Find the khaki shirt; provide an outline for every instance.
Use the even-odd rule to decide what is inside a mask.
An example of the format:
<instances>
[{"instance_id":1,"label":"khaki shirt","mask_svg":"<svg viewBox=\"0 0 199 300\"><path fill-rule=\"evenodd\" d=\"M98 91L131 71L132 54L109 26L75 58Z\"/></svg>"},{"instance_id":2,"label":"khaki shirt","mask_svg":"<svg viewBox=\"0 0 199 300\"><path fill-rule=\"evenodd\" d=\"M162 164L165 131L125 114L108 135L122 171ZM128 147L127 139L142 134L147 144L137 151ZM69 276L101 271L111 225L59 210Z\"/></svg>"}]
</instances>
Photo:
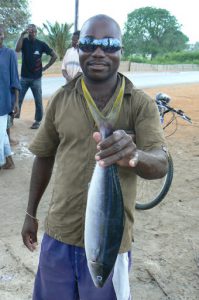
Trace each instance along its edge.
<instances>
[{"instance_id":1,"label":"khaki shirt","mask_svg":"<svg viewBox=\"0 0 199 300\"><path fill-rule=\"evenodd\" d=\"M84 246L84 226L88 187L95 165L96 143L92 137L94 132L98 130L85 101L81 86L81 76L71 81L69 84L60 88L53 97L48 106L44 118L36 136L29 148L34 154L40 157L47 157L56 155L56 163L54 187L51 201L45 224L46 233L52 237L65 243L78 246ZM155 101L142 91L135 88L129 80L125 78L126 83L123 102L119 116L114 129L122 129L136 134L136 142L138 149L147 150L155 148L160 148L165 142L162 129L160 123L159 113ZM125 227L120 252L127 252L131 247L133 236L133 225L134 219L133 214L135 205L136 189L136 175L133 168L122 167L118 167L124 203L125 213ZM114 94L103 111L104 115L109 112L121 85L121 79L122 75L118 73L118 85Z\"/></svg>"}]
</instances>

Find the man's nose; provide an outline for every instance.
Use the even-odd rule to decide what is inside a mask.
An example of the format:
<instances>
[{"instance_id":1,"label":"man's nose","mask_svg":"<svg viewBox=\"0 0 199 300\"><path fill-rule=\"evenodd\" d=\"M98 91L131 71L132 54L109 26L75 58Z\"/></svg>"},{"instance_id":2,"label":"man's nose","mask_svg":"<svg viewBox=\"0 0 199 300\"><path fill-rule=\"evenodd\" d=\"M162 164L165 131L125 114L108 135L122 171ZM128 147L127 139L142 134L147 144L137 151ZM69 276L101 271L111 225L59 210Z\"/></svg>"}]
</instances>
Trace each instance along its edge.
<instances>
[{"instance_id":1,"label":"man's nose","mask_svg":"<svg viewBox=\"0 0 199 300\"><path fill-rule=\"evenodd\" d=\"M105 56L105 54L101 47L99 46L98 46L95 51L93 51L92 55L95 56Z\"/></svg>"}]
</instances>

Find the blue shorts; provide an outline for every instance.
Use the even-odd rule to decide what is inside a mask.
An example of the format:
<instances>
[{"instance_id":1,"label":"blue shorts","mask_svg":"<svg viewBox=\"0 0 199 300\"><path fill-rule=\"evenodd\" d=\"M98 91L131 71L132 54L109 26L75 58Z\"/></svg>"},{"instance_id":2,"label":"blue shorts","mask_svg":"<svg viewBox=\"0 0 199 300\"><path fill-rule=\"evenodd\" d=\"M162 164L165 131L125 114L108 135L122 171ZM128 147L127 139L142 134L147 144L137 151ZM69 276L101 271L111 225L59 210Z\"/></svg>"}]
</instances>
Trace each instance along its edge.
<instances>
[{"instance_id":1,"label":"blue shorts","mask_svg":"<svg viewBox=\"0 0 199 300\"><path fill-rule=\"evenodd\" d=\"M42 241L40 257L38 270L36 275L33 296L33 300L107 300L117 300L116 291L114 287L113 272L108 278L103 288L96 288L94 285L88 269L84 248L69 245L56 240L45 234ZM130 287L128 297L121 299L128 300L130 299ZM127 273L130 263L130 258L128 261ZM117 281L118 274L117 273L116 280ZM126 256L129 256L128 252ZM119 286L121 291L121 285Z\"/></svg>"}]
</instances>

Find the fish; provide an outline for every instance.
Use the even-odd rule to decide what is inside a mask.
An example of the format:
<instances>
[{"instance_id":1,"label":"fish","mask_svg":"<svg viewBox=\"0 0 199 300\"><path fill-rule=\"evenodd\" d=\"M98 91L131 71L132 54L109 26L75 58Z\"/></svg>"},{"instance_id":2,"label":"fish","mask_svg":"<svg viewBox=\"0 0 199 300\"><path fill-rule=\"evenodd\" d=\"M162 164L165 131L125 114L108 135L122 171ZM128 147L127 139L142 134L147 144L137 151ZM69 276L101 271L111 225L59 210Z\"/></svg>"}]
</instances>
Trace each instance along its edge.
<instances>
[{"instance_id":1,"label":"fish","mask_svg":"<svg viewBox=\"0 0 199 300\"><path fill-rule=\"evenodd\" d=\"M94 285L98 288L102 288L113 269L120 247L124 229L124 209L123 198L117 166L116 164L106 167L101 167L97 161L91 178L91 179L88 191L86 212L85 219L85 227L84 236L85 250L89 272L90 272ZM110 125L103 123L100 127L100 132L103 139L110 135L113 131Z\"/></svg>"}]
</instances>

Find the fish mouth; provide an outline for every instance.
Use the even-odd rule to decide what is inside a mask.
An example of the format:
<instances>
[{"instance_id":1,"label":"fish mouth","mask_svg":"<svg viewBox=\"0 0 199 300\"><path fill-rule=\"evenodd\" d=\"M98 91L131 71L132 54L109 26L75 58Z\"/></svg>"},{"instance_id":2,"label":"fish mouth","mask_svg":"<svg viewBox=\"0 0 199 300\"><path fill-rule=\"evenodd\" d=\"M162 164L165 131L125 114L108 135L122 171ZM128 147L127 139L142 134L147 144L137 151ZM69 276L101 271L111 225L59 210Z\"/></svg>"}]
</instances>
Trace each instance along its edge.
<instances>
[{"instance_id":1,"label":"fish mouth","mask_svg":"<svg viewBox=\"0 0 199 300\"><path fill-rule=\"evenodd\" d=\"M110 270L109 266L102 264L98 262L92 261L88 261L88 267L93 281L95 286L98 288L102 288L104 285L111 272L111 268Z\"/></svg>"}]
</instances>

